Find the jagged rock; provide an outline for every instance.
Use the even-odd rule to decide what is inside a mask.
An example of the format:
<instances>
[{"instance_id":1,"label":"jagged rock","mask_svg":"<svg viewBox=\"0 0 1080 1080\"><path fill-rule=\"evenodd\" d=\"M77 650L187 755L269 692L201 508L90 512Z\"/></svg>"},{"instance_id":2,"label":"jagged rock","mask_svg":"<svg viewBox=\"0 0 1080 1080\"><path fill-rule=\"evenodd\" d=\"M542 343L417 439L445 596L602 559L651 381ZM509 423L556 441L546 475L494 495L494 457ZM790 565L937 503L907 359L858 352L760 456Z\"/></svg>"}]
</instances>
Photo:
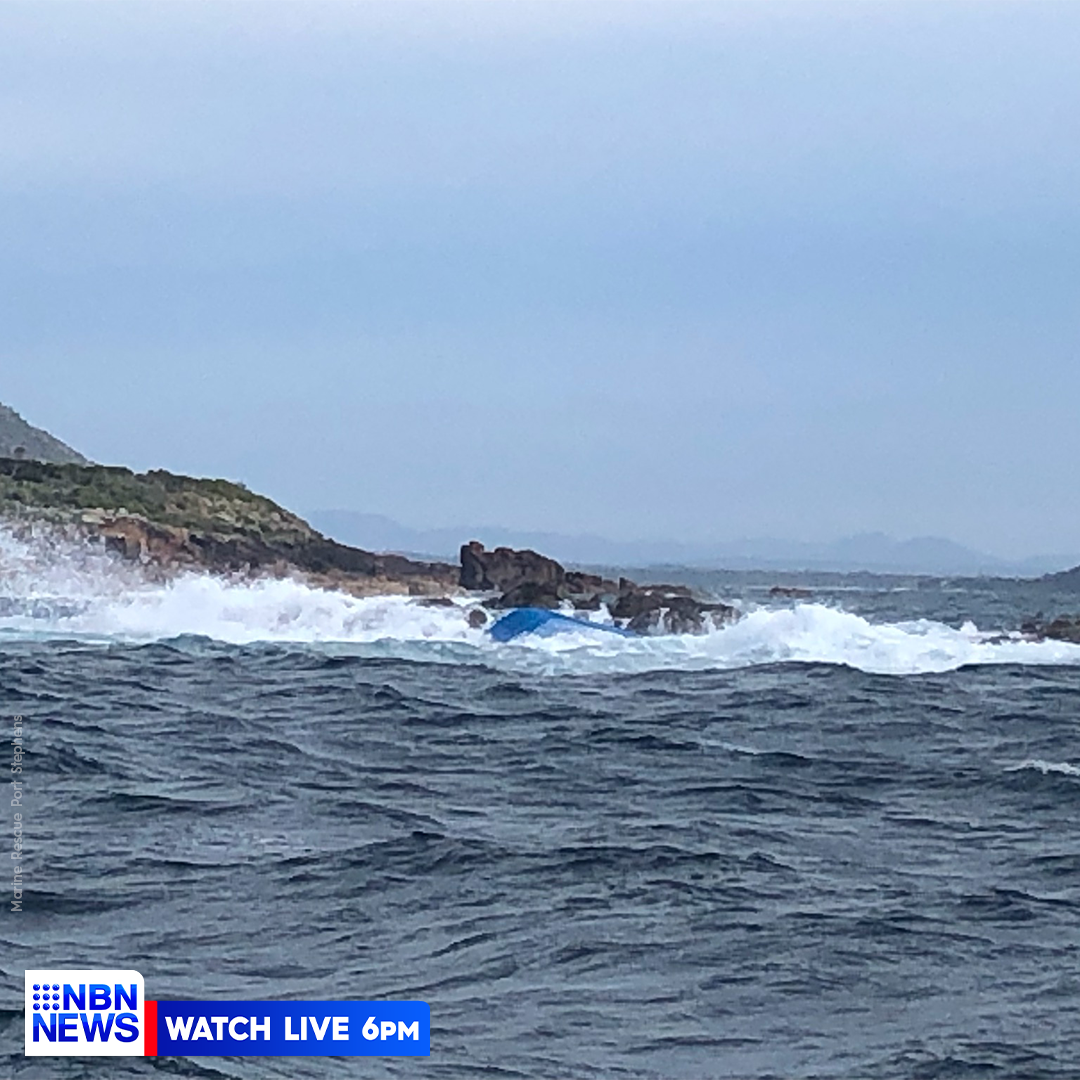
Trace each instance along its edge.
<instances>
[{"instance_id":1,"label":"jagged rock","mask_svg":"<svg viewBox=\"0 0 1080 1080\"><path fill-rule=\"evenodd\" d=\"M501 595L484 603L495 610L524 607L556 609L568 601L579 610L600 610L606 602L613 618L636 632L702 633L709 625L732 620L738 615L729 605L701 601L694 598L689 588L679 585L640 586L625 577L615 583L598 575L566 570L557 562L532 551L498 548L489 553L477 540L462 546L460 585L476 591L501 590Z\"/></svg>"},{"instance_id":2,"label":"jagged rock","mask_svg":"<svg viewBox=\"0 0 1080 1080\"><path fill-rule=\"evenodd\" d=\"M552 610L559 608L565 596L564 589L546 582L525 581L514 587L496 599L489 602L488 606L497 609L503 609L523 607L534 607Z\"/></svg>"},{"instance_id":3,"label":"jagged rock","mask_svg":"<svg viewBox=\"0 0 1080 1080\"><path fill-rule=\"evenodd\" d=\"M659 631L677 634L702 633L712 624L733 621L737 616L736 609L727 605L695 600L683 586L657 586L642 588L625 579L620 579L622 590L610 610L613 618L625 622L626 628L642 633Z\"/></svg>"},{"instance_id":4,"label":"jagged rock","mask_svg":"<svg viewBox=\"0 0 1080 1080\"><path fill-rule=\"evenodd\" d=\"M1048 623L1044 623L1037 619L1026 622L1021 626L1021 632L1036 639L1048 639L1080 644L1080 617L1058 616Z\"/></svg>"},{"instance_id":5,"label":"jagged rock","mask_svg":"<svg viewBox=\"0 0 1080 1080\"><path fill-rule=\"evenodd\" d=\"M603 605L603 595L596 593L589 595L576 595L570 597L571 603L576 610L585 611L599 611Z\"/></svg>"},{"instance_id":6,"label":"jagged rock","mask_svg":"<svg viewBox=\"0 0 1080 1080\"><path fill-rule=\"evenodd\" d=\"M620 596L637 592L648 593L654 593L658 595L692 597L692 592L687 586L670 584L663 584L647 586L642 586L627 578L621 576L618 583L618 592Z\"/></svg>"},{"instance_id":7,"label":"jagged rock","mask_svg":"<svg viewBox=\"0 0 1080 1080\"><path fill-rule=\"evenodd\" d=\"M617 584L597 575L574 571L566 571L564 579L569 596L586 596L609 593L613 595L618 592Z\"/></svg>"},{"instance_id":8,"label":"jagged rock","mask_svg":"<svg viewBox=\"0 0 1080 1080\"><path fill-rule=\"evenodd\" d=\"M479 541L471 541L461 547L461 568L459 582L463 588L474 591L498 590L506 592L525 582L550 585L556 587L564 583L566 572L558 562L530 550L514 550L503 546L488 552Z\"/></svg>"}]
</instances>

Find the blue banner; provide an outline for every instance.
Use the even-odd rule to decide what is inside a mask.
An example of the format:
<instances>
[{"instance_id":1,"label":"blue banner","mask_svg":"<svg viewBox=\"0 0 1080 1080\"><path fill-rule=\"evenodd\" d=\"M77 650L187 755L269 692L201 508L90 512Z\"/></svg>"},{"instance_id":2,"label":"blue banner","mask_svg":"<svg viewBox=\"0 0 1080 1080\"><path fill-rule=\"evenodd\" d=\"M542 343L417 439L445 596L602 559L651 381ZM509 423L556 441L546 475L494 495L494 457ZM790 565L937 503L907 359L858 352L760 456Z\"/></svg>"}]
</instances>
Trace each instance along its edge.
<instances>
[{"instance_id":1,"label":"blue banner","mask_svg":"<svg viewBox=\"0 0 1080 1080\"><path fill-rule=\"evenodd\" d=\"M156 1053L160 1056L396 1055L425 1056L430 1055L430 1008L421 1001L157 1001L156 1006Z\"/></svg>"}]
</instances>

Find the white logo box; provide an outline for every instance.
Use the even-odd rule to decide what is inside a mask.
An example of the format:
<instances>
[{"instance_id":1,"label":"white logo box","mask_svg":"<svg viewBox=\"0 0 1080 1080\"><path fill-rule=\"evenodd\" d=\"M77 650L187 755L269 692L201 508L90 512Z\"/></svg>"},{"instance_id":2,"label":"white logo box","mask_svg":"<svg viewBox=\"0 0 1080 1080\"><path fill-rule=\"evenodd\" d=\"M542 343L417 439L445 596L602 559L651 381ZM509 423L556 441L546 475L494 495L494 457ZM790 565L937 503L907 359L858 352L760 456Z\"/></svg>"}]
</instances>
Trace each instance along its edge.
<instances>
[{"instance_id":1,"label":"white logo box","mask_svg":"<svg viewBox=\"0 0 1080 1080\"><path fill-rule=\"evenodd\" d=\"M144 980L140 973L134 970L108 969L35 969L25 971L25 1055L30 1056L142 1056L144 1052L145 1006Z\"/></svg>"}]
</instances>

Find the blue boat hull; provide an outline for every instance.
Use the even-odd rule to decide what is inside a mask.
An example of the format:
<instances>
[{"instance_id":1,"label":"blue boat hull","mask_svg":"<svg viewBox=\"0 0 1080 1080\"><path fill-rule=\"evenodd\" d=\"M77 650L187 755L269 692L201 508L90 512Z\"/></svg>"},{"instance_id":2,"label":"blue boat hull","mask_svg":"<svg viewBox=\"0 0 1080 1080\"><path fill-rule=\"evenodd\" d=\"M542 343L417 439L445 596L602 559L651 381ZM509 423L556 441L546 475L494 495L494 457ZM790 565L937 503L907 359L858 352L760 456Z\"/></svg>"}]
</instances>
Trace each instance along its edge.
<instances>
[{"instance_id":1,"label":"blue boat hull","mask_svg":"<svg viewBox=\"0 0 1080 1080\"><path fill-rule=\"evenodd\" d=\"M536 634L540 636L550 636L568 632L579 632L583 629L627 637L638 637L635 633L617 627L605 626L544 609L527 607L512 610L498 620L490 629L489 634L496 642L506 642L526 634Z\"/></svg>"}]
</instances>

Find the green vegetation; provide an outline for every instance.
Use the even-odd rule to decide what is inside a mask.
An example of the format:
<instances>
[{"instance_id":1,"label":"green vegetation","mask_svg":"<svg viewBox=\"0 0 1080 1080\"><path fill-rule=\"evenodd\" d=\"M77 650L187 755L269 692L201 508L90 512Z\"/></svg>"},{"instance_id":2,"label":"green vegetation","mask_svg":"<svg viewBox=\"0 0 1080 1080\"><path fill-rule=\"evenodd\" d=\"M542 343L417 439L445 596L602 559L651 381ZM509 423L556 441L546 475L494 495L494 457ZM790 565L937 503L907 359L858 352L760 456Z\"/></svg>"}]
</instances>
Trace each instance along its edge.
<instances>
[{"instance_id":1,"label":"green vegetation","mask_svg":"<svg viewBox=\"0 0 1080 1080\"><path fill-rule=\"evenodd\" d=\"M319 535L304 521L267 498L227 480L190 478L158 470L139 475L124 467L88 466L0 458L0 515L19 518L30 516L58 522L84 521L88 512L99 511L109 515L140 517L159 525L178 527L202 534L255 536L267 543L304 544Z\"/></svg>"},{"instance_id":2,"label":"green vegetation","mask_svg":"<svg viewBox=\"0 0 1080 1080\"><path fill-rule=\"evenodd\" d=\"M437 596L457 587L459 572L454 565L416 562L395 554L377 555L327 539L298 516L240 484L224 480L190 478L158 469L139 475L126 468L51 463L23 458L0 457L0 518L14 525L42 523L102 540L110 552L169 570L198 566L214 572L302 572L315 582L363 595L391 591Z\"/></svg>"}]
</instances>

